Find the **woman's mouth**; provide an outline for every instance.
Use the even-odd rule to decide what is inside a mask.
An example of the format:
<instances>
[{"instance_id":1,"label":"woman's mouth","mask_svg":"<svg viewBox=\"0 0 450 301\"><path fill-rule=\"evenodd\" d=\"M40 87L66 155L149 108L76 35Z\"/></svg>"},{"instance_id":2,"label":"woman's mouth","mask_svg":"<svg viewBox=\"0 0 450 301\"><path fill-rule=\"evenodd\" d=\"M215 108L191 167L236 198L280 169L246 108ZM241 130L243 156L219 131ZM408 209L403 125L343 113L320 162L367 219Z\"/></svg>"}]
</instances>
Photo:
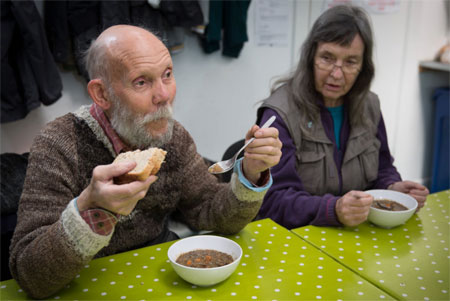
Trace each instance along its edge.
<instances>
[{"instance_id":1,"label":"woman's mouth","mask_svg":"<svg viewBox=\"0 0 450 301\"><path fill-rule=\"evenodd\" d=\"M327 83L328 84L325 84L327 90L336 91L340 90L341 86L340 85L336 85Z\"/></svg>"}]
</instances>

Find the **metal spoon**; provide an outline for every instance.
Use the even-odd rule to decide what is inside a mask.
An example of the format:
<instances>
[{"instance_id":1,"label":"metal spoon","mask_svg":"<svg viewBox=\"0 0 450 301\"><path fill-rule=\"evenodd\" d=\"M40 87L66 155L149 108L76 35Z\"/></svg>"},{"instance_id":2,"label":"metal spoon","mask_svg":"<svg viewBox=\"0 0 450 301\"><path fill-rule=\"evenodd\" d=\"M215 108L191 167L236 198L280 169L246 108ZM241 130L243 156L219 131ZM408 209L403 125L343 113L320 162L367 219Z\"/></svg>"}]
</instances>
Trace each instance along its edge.
<instances>
[{"instance_id":1,"label":"metal spoon","mask_svg":"<svg viewBox=\"0 0 450 301\"><path fill-rule=\"evenodd\" d=\"M213 174L219 174L224 173L230 170L235 166L237 159L238 155L256 138L253 137L231 158L227 160L222 161L215 163L208 168L208 171ZM275 120L276 118L277 117L273 116L267 120L261 128L265 128L269 127Z\"/></svg>"},{"instance_id":2,"label":"metal spoon","mask_svg":"<svg viewBox=\"0 0 450 301\"><path fill-rule=\"evenodd\" d=\"M377 200L374 201L376 205L378 205L380 208L391 211L394 209L389 205L383 204L381 201Z\"/></svg>"}]
</instances>

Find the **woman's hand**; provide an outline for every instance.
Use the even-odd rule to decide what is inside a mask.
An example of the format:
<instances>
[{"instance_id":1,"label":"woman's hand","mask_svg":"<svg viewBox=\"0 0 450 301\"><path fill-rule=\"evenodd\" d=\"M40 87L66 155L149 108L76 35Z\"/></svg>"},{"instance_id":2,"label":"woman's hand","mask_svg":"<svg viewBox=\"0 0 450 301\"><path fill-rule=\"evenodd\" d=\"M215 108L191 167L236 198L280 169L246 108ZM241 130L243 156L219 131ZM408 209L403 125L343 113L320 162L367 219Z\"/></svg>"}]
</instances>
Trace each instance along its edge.
<instances>
[{"instance_id":1,"label":"woman's hand","mask_svg":"<svg viewBox=\"0 0 450 301\"><path fill-rule=\"evenodd\" d=\"M396 182L388 186L388 189L408 194L414 198L418 201L418 206L416 212L420 210L425 204L426 198L429 194L429 190L424 186L418 183L410 181L399 181L401 182Z\"/></svg>"},{"instance_id":2,"label":"woman's hand","mask_svg":"<svg viewBox=\"0 0 450 301\"><path fill-rule=\"evenodd\" d=\"M336 206L336 213L340 222L346 226L356 226L367 220L370 208L373 201L373 196L364 192L360 191L350 191L343 196L337 201Z\"/></svg>"}]
</instances>

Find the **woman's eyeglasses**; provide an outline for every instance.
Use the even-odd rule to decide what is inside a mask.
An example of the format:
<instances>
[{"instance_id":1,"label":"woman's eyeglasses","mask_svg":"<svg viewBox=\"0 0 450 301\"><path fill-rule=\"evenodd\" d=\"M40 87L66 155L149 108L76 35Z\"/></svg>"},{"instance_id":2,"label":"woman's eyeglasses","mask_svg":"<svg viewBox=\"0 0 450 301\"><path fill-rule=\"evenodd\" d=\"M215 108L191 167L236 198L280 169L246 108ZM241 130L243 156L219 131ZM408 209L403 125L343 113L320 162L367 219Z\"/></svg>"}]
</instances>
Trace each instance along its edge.
<instances>
[{"instance_id":1,"label":"woman's eyeglasses","mask_svg":"<svg viewBox=\"0 0 450 301\"><path fill-rule=\"evenodd\" d=\"M325 71L334 71L336 67L337 68L341 68L342 72L346 74L357 74L360 70L361 65L360 62L355 59L351 59L345 60L339 65L336 64L337 60L333 57L329 55L325 54L323 55L318 55L315 60L315 63L318 68Z\"/></svg>"}]
</instances>

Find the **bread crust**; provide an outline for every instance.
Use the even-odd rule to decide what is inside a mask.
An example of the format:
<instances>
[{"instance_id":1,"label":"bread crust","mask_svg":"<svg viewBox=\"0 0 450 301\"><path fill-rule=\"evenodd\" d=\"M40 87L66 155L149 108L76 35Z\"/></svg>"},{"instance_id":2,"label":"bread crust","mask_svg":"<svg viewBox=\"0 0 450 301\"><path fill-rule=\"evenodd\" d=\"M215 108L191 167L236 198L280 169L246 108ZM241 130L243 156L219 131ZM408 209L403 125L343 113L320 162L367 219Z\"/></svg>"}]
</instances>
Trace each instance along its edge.
<instances>
[{"instance_id":1,"label":"bread crust","mask_svg":"<svg viewBox=\"0 0 450 301\"><path fill-rule=\"evenodd\" d=\"M114 184L124 184L129 183L135 181L143 181L147 179L150 175L155 175L159 171L164 160L167 152L159 148L149 148L149 149L142 151L141 150L131 151L119 154L113 162L118 162L133 161L142 160L142 155L147 161L144 168L140 170L133 170L127 173L120 176L114 178Z\"/></svg>"}]
</instances>

